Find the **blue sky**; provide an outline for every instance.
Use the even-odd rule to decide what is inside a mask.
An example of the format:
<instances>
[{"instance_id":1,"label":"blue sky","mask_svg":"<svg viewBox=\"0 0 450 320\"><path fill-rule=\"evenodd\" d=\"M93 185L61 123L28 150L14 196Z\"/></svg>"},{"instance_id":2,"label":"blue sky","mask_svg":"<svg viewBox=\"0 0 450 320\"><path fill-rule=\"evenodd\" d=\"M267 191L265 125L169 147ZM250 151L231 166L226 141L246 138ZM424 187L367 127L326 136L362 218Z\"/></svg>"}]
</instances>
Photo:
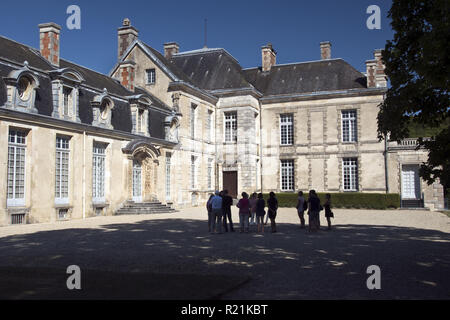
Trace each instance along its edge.
<instances>
[{"instance_id":1,"label":"blue sky","mask_svg":"<svg viewBox=\"0 0 450 320\"><path fill-rule=\"evenodd\" d=\"M61 35L61 57L103 73L108 73L117 59L117 28L121 26L123 18L128 17L133 25L139 30L139 38L159 51L163 50L163 43L174 41L178 42L182 51L202 48L204 43L204 19L208 19L208 47L212 48L219 47L224 48L234 56L244 68L261 66L261 47L270 41L277 52L277 64L316 60L320 59L319 42L324 41L332 41L332 58L343 58L360 71L365 71L365 61L373 58L373 49L384 48L386 41L392 39L393 35L387 16L392 1L384 0L324 0L320 1L266 0L254 1L238 0L142 1L133 0L121 1L63 1L9 1L2 4L2 18L0 22L1 35L36 48L39 48L38 23L55 22L62 26ZM66 21L69 16L66 12L67 6L77 4L81 10L81 30L69 30L66 26ZM366 21L369 16L365 11L369 5L378 5L381 10L381 30L369 30L366 26Z\"/></svg>"}]
</instances>

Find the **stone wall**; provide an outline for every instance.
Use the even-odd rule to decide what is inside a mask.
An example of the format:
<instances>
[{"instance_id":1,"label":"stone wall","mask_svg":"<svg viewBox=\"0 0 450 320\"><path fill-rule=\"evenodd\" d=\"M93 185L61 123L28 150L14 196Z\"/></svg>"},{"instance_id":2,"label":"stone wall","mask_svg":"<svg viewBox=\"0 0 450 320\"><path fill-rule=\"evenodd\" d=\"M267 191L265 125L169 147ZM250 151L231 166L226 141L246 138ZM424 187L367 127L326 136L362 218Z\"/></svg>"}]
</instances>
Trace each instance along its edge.
<instances>
[{"instance_id":1,"label":"stone wall","mask_svg":"<svg viewBox=\"0 0 450 320\"><path fill-rule=\"evenodd\" d=\"M275 191L280 193L280 159L294 160L295 180L295 189L337 192L343 191L342 178L342 157L353 157L358 159L359 192L382 192L386 191L384 165L384 143L378 141L377 136L376 118L378 113L378 105L382 100L382 96L360 96L354 97L338 98L263 104L261 113L262 119L262 175L264 192ZM353 143L342 142L341 131L341 110L357 110L357 141ZM280 146L280 114L292 114L294 121L294 145Z\"/></svg>"}]
</instances>

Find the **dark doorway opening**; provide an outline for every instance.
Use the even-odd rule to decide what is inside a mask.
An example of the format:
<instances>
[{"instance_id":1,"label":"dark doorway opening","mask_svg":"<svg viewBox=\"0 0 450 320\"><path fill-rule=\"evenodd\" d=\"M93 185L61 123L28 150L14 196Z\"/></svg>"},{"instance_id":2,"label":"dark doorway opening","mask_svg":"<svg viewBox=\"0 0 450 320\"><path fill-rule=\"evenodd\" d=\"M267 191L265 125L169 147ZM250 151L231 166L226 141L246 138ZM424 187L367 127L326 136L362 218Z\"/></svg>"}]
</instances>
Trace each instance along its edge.
<instances>
[{"instance_id":1,"label":"dark doorway opening","mask_svg":"<svg viewBox=\"0 0 450 320\"><path fill-rule=\"evenodd\" d=\"M237 176L237 171L224 171L223 174L223 188L224 190L228 190L228 194L233 198L237 198L238 183Z\"/></svg>"}]
</instances>

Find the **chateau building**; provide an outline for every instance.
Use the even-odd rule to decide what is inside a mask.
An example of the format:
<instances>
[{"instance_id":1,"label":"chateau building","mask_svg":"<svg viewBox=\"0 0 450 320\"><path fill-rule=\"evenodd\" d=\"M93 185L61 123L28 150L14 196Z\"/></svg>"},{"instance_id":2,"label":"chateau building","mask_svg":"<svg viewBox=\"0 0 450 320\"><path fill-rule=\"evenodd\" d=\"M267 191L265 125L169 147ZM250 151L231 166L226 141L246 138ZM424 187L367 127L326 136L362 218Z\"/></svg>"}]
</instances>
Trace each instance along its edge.
<instances>
[{"instance_id":1,"label":"chateau building","mask_svg":"<svg viewBox=\"0 0 450 320\"><path fill-rule=\"evenodd\" d=\"M331 42L320 42L320 60L280 65L276 63L276 50L269 44L261 48L261 67L244 69L232 55L222 48L207 48L182 52L176 42L165 43L163 54L139 39L139 32L126 18L117 33L118 56L109 75L104 75L61 58L58 49L65 43L60 40L60 25L49 23L39 25L40 45L39 50L0 36L0 225L44 222L115 214L128 204L160 202L168 207L177 208L204 204L209 194L217 189L228 189L235 198L242 192L293 192L312 189L323 192L358 192L399 193L405 203L437 209L443 207L443 187L438 183L429 186L418 177L418 167L427 157L425 150L417 150L414 139L397 142L377 140L376 116L388 86L380 51L375 49L373 59L366 61L366 73L361 73L342 59L331 57Z\"/></svg>"}]
</instances>

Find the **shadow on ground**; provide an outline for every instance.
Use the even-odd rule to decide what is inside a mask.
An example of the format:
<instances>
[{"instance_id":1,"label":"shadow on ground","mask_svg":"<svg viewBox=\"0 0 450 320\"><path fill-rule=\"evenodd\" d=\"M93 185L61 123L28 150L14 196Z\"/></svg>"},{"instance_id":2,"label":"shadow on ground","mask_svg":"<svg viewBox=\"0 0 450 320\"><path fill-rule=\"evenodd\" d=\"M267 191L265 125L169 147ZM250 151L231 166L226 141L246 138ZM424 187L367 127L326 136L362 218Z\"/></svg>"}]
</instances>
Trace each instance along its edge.
<instances>
[{"instance_id":1,"label":"shadow on ground","mask_svg":"<svg viewBox=\"0 0 450 320\"><path fill-rule=\"evenodd\" d=\"M5 237L0 239L0 299L217 299L412 299L450 299L450 235L439 231L391 226L337 225L333 231L310 234L293 224L278 224L278 233L255 234L228 233L220 235L211 235L206 232L206 225L204 221L184 219L143 220L137 223L105 225L97 229L68 229ZM66 287L66 267L77 264L82 270L82 291L69 291ZM381 290L367 290L366 281L369 276L366 272L368 265L378 265L381 270Z\"/></svg>"}]
</instances>

